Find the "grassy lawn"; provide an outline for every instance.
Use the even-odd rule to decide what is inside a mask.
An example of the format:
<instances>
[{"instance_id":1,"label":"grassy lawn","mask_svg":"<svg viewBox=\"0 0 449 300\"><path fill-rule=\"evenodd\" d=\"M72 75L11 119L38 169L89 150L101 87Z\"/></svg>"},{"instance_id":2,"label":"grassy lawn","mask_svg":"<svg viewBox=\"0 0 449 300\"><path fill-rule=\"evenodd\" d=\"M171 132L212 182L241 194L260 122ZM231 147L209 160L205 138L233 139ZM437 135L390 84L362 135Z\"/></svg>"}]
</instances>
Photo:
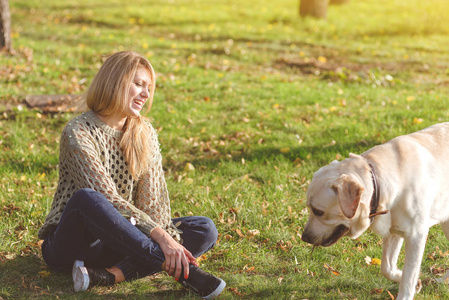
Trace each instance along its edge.
<instances>
[{"instance_id":1,"label":"grassy lawn","mask_svg":"<svg viewBox=\"0 0 449 300\"><path fill-rule=\"evenodd\" d=\"M223 278L228 284L220 299L391 299L398 293L398 285L382 277L379 264L367 264L368 258L381 258L382 239L369 231L354 241L346 238L329 248L318 248L311 254L312 247L301 241L301 234L308 215L305 204L305 192L314 172L335 159L344 159L350 152L359 153L399 135L406 134L448 119L449 55L448 0L351 0L348 4L329 7L327 20L301 19L298 15L298 0L228 0L224 1L184 0L123 1L77 0L10 0L15 55L0 54L0 299L196 299L164 274L108 288L95 288L85 293L74 294L70 276L47 269L40 254L37 233L49 209L56 187L58 172L59 133L76 112L48 113L26 107L24 100L28 95L79 94L84 91L101 64L103 55L119 50L132 49L144 53L151 61L158 75L155 103L149 114L159 133L174 216L204 215L214 219L220 233L219 244L200 260L203 268ZM431 228L421 270L422 290L414 299L449 299L449 288L434 281L443 270L449 268L449 244L439 228Z\"/></svg>"}]
</instances>

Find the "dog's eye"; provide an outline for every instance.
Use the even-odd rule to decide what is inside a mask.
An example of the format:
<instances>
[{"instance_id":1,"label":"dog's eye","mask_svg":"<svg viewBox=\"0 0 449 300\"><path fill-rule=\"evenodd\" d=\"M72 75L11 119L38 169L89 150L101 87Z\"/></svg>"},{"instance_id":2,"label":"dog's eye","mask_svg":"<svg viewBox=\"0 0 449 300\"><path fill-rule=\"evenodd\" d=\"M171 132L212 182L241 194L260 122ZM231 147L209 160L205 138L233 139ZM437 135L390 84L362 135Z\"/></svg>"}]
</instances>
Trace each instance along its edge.
<instances>
[{"instance_id":1,"label":"dog's eye","mask_svg":"<svg viewBox=\"0 0 449 300\"><path fill-rule=\"evenodd\" d=\"M312 210L313 214L319 217L323 215L325 213L322 211L312 207Z\"/></svg>"}]
</instances>

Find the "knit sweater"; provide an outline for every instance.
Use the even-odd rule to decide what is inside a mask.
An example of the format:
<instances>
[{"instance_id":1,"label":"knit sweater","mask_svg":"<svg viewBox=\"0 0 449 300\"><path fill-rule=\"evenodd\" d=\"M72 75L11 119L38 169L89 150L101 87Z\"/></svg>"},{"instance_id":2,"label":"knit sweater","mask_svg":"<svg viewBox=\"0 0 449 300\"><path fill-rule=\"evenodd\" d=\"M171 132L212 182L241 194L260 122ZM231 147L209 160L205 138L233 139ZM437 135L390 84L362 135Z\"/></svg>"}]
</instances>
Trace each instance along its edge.
<instances>
[{"instance_id":1,"label":"knit sweater","mask_svg":"<svg viewBox=\"0 0 449 300\"><path fill-rule=\"evenodd\" d=\"M85 188L90 188L103 194L123 216L129 220L146 235L150 236L152 230L157 227L162 228L179 241L179 232L171 221L170 203L162 165L162 158L156 131L149 123L151 152L149 171L134 181L119 145L120 138L123 133L110 127L99 119L94 112L89 111L76 117L66 125L61 135L60 144L59 169L59 179L57 188L50 211L43 226L39 230L38 237L44 239L48 234L51 227L58 224L67 202L76 191Z\"/></svg>"}]
</instances>

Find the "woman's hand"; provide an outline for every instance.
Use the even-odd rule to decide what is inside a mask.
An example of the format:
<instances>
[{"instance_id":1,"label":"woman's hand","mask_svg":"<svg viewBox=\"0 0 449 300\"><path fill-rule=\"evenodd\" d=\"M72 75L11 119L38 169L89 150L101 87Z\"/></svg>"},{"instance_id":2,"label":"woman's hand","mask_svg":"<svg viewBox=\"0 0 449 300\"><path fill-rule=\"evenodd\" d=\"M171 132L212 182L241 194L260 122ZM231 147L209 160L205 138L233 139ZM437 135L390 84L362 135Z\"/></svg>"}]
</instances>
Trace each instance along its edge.
<instances>
[{"instance_id":1,"label":"woman's hand","mask_svg":"<svg viewBox=\"0 0 449 300\"><path fill-rule=\"evenodd\" d=\"M175 240L166 232L162 229L158 227L151 232L151 238L157 242L161 248L165 256L165 261L162 267L168 274L178 280L181 274L182 267L184 267L184 278L187 279L189 275L189 264L198 265L194 256L184 247Z\"/></svg>"}]
</instances>

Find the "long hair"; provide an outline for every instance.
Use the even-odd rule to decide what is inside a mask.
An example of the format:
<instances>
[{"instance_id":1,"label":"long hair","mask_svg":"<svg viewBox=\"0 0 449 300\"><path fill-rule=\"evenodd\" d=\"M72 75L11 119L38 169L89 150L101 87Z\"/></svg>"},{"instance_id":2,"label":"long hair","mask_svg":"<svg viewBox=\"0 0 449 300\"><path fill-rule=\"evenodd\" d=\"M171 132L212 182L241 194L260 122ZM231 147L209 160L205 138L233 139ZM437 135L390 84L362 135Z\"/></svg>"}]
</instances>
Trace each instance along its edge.
<instances>
[{"instance_id":1,"label":"long hair","mask_svg":"<svg viewBox=\"0 0 449 300\"><path fill-rule=\"evenodd\" d=\"M142 68L146 69L149 73L151 80L147 109L146 113L151 109L156 83L156 78L154 70L149 61L139 53L131 51L123 51L110 55L103 64L93 80L85 95L85 103L89 109L103 116L108 116L118 112L123 112L127 107L127 97L131 83L138 69ZM124 131L119 144L124 154L124 157L134 179L138 179L142 174L148 170L150 157L150 131L145 118L139 115L138 117L128 117L123 129Z\"/></svg>"}]
</instances>

